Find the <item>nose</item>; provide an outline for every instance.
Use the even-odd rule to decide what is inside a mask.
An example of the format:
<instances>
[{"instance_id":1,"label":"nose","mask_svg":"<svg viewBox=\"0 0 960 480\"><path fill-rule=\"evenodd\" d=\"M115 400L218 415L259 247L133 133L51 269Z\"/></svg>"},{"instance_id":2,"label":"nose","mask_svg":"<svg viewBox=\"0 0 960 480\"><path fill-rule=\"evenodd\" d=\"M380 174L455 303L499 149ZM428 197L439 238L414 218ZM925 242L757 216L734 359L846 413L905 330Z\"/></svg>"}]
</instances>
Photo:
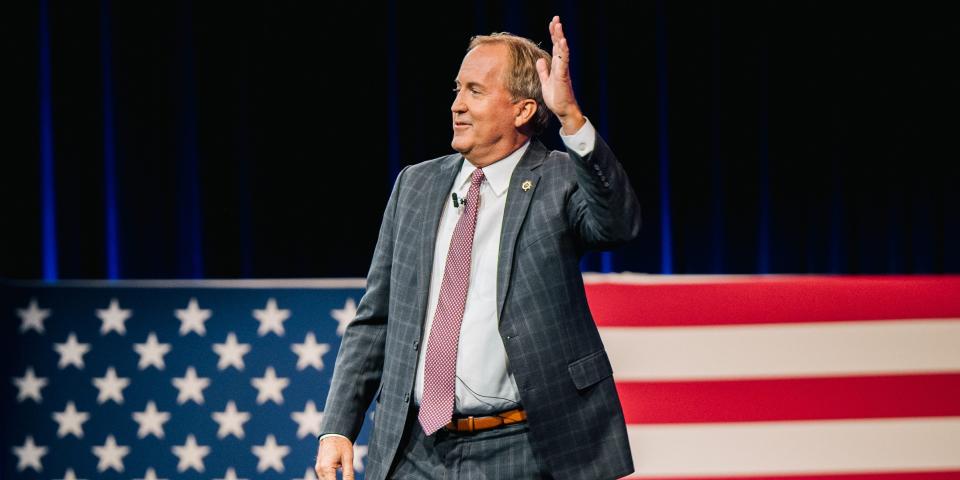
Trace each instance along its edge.
<instances>
[{"instance_id":1,"label":"nose","mask_svg":"<svg viewBox=\"0 0 960 480\"><path fill-rule=\"evenodd\" d=\"M466 112L467 108L465 103L462 99L463 92L467 89L460 89L457 93L452 103L451 108L452 113L461 113Z\"/></svg>"}]
</instances>

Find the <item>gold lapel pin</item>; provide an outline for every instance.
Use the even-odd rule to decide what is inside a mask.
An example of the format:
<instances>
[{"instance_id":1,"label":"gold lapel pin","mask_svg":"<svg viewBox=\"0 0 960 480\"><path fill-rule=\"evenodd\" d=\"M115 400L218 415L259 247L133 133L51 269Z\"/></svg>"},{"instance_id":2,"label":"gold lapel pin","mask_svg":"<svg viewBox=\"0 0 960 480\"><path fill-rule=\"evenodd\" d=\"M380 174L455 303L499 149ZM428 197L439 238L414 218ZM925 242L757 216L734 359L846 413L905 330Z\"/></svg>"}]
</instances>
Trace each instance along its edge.
<instances>
[{"instance_id":1,"label":"gold lapel pin","mask_svg":"<svg viewBox=\"0 0 960 480\"><path fill-rule=\"evenodd\" d=\"M521 185L522 190L526 192L527 191L532 187L532 181L528 180L525 180Z\"/></svg>"}]
</instances>

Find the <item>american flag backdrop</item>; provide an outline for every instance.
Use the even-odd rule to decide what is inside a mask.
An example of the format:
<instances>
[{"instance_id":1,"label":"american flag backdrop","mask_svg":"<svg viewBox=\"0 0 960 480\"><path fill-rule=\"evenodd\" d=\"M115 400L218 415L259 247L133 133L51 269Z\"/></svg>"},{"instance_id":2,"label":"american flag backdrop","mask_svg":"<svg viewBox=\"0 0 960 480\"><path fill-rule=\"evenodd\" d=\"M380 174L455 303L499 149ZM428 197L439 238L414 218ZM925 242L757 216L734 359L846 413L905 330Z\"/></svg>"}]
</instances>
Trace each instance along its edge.
<instances>
[{"instance_id":1,"label":"american flag backdrop","mask_svg":"<svg viewBox=\"0 0 960 480\"><path fill-rule=\"evenodd\" d=\"M626 417L638 478L960 479L960 277L893 277L753 276L705 277L586 274L588 297L613 365ZM265 281L62 282L52 285L6 284L0 303L8 318L4 325L3 455L0 478L53 479L311 479L318 429L342 329L350 320L362 292L363 280ZM369 421L357 442L355 467L362 472Z\"/></svg>"},{"instance_id":2,"label":"american flag backdrop","mask_svg":"<svg viewBox=\"0 0 960 480\"><path fill-rule=\"evenodd\" d=\"M4 426L3 479L311 479L323 407L343 327L352 319L362 291L363 280L330 281L136 282L63 282L47 287L12 285L4 289ZM355 467L362 472L369 426L365 427L357 443Z\"/></svg>"},{"instance_id":3,"label":"american flag backdrop","mask_svg":"<svg viewBox=\"0 0 960 480\"><path fill-rule=\"evenodd\" d=\"M956 479L960 478L960 277L797 276L665 277L589 276L588 297L612 363L626 418L636 470L633 478L708 479Z\"/></svg>"}]
</instances>

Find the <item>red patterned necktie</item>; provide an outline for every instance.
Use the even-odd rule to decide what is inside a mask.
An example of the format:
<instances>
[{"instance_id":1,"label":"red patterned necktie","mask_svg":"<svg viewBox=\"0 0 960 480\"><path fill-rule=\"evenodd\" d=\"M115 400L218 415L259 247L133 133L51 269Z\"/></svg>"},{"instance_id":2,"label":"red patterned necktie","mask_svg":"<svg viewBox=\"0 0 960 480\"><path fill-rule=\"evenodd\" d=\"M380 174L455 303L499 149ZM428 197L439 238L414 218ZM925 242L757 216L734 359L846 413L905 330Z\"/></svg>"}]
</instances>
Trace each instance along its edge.
<instances>
[{"instance_id":1,"label":"red patterned necktie","mask_svg":"<svg viewBox=\"0 0 960 480\"><path fill-rule=\"evenodd\" d=\"M424 387L418 418L425 433L429 436L449 422L452 417L455 395L455 380L458 344L469 282L473 241L479 204L479 189L484 177L482 170L476 169L472 174L465 207L455 227L447 257L436 310L429 335L424 370Z\"/></svg>"}]
</instances>

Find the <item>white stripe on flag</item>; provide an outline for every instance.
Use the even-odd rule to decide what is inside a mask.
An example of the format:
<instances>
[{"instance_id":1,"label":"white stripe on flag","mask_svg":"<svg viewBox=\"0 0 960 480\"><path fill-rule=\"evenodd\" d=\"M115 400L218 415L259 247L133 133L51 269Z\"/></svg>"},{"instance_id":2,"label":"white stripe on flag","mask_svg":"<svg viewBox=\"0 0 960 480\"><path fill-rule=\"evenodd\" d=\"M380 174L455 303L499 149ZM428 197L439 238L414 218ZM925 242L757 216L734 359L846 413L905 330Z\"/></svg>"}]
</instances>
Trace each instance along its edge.
<instances>
[{"instance_id":1,"label":"white stripe on flag","mask_svg":"<svg viewBox=\"0 0 960 480\"><path fill-rule=\"evenodd\" d=\"M925 418L739 423L719 424L627 425L637 476L695 476L781 474L809 474L960 469L960 417L933 417Z\"/></svg>"},{"instance_id":2,"label":"white stripe on flag","mask_svg":"<svg viewBox=\"0 0 960 480\"><path fill-rule=\"evenodd\" d=\"M960 372L960 319L919 320L866 321L784 324L675 327L601 328L600 333L613 365L615 377L621 381L748 378L912 373L921 372Z\"/></svg>"}]
</instances>

